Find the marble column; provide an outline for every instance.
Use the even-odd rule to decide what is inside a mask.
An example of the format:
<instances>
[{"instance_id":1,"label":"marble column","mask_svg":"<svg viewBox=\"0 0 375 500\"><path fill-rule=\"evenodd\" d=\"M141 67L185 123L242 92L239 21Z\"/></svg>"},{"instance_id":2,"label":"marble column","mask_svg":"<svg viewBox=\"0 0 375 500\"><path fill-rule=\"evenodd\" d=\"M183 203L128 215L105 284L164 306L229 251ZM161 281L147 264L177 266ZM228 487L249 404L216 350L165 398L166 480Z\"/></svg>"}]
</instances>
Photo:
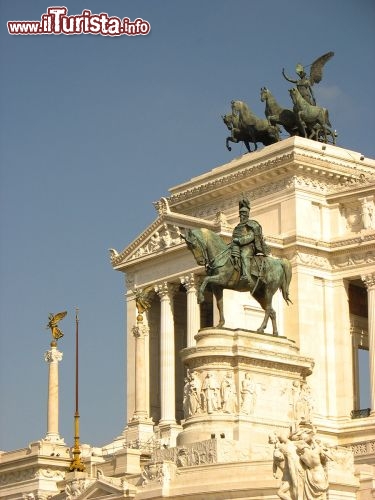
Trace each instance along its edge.
<instances>
[{"instance_id":1,"label":"marble column","mask_svg":"<svg viewBox=\"0 0 375 500\"><path fill-rule=\"evenodd\" d=\"M181 283L185 288L187 292L187 347L194 346L196 343L194 337L198 332L200 327L200 307L197 301L197 285L196 278L192 272L188 275L180 278Z\"/></svg>"},{"instance_id":2,"label":"marble column","mask_svg":"<svg viewBox=\"0 0 375 500\"><path fill-rule=\"evenodd\" d=\"M148 373L149 368L146 364L145 342L145 338L149 333L149 329L142 321L138 321L136 326L133 327L132 331L135 338L135 408L133 420L137 420L148 419L147 397L146 376L145 374Z\"/></svg>"},{"instance_id":3,"label":"marble column","mask_svg":"<svg viewBox=\"0 0 375 500\"><path fill-rule=\"evenodd\" d=\"M369 356L370 389L370 395L371 415L375 417L375 272L370 274L362 275L361 278L365 284L367 289L368 303L368 334Z\"/></svg>"},{"instance_id":4,"label":"marble column","mask_svg":"<svg viewBox=\"0 0 375 500\"><path fill-rule=\"evenodd\" d=\"M175 353L173 309L172 298L175 287L165 282L155 285L155 292L159 295L161 304L160 319L160 377L161 399L161 416L159 425L172 424L176 423L175 416Z\"/></svg>"},{"instance_id":5,"label":"marble column","mask_svg":"<svg viewBox=\"0 0 375 500\"><path fill-rule=\"evenodd\" d=\"M48 397L47 420L47 434L45 440L53 442L62 442L59 433L59 392L58 369L58 364L62 359L63 353L57 350L57 342L53 341L51 343L51 349L45 353L44 358L49 365L48 388Z\"/></svg>"}]
</instances>

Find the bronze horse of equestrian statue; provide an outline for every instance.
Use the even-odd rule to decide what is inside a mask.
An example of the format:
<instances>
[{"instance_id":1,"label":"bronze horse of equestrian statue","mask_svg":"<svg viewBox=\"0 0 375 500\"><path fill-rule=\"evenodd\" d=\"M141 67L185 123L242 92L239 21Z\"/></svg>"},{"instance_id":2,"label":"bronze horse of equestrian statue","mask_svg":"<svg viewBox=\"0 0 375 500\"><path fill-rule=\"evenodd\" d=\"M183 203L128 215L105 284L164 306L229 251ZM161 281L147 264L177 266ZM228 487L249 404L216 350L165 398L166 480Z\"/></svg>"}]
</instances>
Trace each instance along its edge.
<instances>
[{"instance_id":1,"label":"bronze horse of equestrian statue","mask_svg":"<svg viewBox=\"0 0 375 500\"><path fill-rule=\"evenodd\" d=\"M207 286L211 289L216 298L219 315L218 329L226 323L223 312L223 289L230 289L242 292L250 292L261 306L265 312L264 318L261 325L256 331L263 334L269 319L271 319L274 336L278 335L275 311L272 307L272 299L277 290L281 290L284 299L287 303L291 303L289 296L289 286L292 276L291 263L286 259L267 256L256 256L252 259L262 259L259 276L250 273L250 279L242 277L241 272L234 264L231 257L231 244L227 245L219 235L206 228L188 230L186 236L182 236L198 264L206 267L206 275L198 291L198 303L202 303L204 299L204 293Z\"/></svg>"}]
</instances>

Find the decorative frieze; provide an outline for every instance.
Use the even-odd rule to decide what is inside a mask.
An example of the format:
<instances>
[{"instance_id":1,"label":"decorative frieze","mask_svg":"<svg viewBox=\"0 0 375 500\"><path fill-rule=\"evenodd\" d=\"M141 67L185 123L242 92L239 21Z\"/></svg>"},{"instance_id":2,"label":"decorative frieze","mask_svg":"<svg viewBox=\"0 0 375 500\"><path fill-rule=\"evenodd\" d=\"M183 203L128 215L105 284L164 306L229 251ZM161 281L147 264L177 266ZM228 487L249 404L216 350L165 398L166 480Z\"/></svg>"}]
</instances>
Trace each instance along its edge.
<instances>
[{"instance_id":1,"label":"decorative frieze","mask_svg":"<svg viewBox=\"0 0 375 500\"><path fill-rule=\"evenodd\" d=\"M358 251L342 254L337 256L332 259L332 269L347 268L353 266L357 267L363 264L370 264L375 262L375 251Z\"/></svg>"},{"instance_id":2,"label":"decorative frieze","mask_svg":"<svg viewBox=\"0 0 375 500\"><path fill-rule=\"evenodd\" d=\"M371 440L369 441L365 441L357 443L352 445L349 445L345 448L347 448L353 452L354 456L358 457L368 455L374 455L375 453L375 440Z\"/></svg>"},{"instance_id":3,"label":"decorative frieze","mask_svg":"<svg viewBox=\"0 0 375 500\"><path fill-rule=\"evenodd\" d=\"M184 230L176 225L172 225L165 223L159 229L155 231L147 241L141 246L138 249L131 257L131 259L136 259L143 256L147 255L175 246L179 244L183 241L179 233Z\"/></svg>"}]
</instances>

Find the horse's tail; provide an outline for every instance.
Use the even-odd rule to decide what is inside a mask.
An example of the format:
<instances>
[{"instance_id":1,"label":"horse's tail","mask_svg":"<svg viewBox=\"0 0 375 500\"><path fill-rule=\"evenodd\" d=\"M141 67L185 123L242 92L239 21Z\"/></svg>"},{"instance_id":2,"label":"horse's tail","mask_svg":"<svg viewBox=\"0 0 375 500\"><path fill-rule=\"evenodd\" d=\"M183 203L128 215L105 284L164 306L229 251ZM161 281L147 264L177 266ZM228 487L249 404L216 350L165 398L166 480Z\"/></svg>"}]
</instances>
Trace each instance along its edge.
<instances>
[{"instance_id":1,"label":"horse's tail","mask_svg":"<svg viewBox=\"0 0 375 500\"><path fill-rule=\"evenodd\" d=\"M332 127L331 122L330 124L329 113L327 109L325 109L325 117L326 125L328 125L328 127Z\"/></svg>"},{"instance_id":2,"label":"horse's tail","mask_svg":"<svg viewBox=\"0 0 375 500\"><path fill-rule=\"evenodd\" d=\"M283 277L280 285L280 289L282 293L282 295L284 299L288 305L293 303L289 297L289 286L291 281L292 275L292 269L289 260L282 258L281 260L280 258L282 269L283 267Z\"/></svg>"}]
</instances>

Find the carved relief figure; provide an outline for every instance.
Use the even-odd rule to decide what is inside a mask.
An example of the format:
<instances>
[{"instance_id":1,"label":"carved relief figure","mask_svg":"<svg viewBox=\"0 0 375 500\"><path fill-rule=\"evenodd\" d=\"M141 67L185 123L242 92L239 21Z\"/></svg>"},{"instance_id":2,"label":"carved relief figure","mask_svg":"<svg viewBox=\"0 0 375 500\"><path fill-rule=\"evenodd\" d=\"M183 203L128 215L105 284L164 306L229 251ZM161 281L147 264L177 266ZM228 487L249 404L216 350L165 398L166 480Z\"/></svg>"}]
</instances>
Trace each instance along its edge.
<instances>
[{"instance_id":1,"label":"carved relief figure","mask_svg":"<svg viewBox=\"0 0 375 500\"><path fill-rule=\"evenodd\" d=\"M184 414L185 418L193 416L201 410L201 389L202 385L197 372L193 372L190 374L189 372L185 379L184 394L183 406L184 410Z\"/></svg>"},{"instance_id":2,"label":"carved relief figure","mask_svg":"<svg viewBox=\"0 0 375 500\"><path fill-rule=\"evenodd\" d=\"M298 425L300 423L310 423L312 415L312 404L311 389L305 381L299 381L295 380L292 385L292 396L293 418L294 422Z\"/></svg>"},{"instance_id":3,"label":"carved relief figure","mask_svg":"<svg viewBox=\"0 0 375 500\"><path fill-rule=\"evenodd\" d=\"M210 414L218 410L220 406L219 398L220 396L220 386L213 373L209 372L206 376L203 382L202 389L204 397L204 408L207 413Z\"/></svg>"},{"instance_id":4,"label":"carved relief figure","mask_svg":"<svg viewBox=\"0 0 375 500\"><path fill-rule=\"evenodd\" d=\"M150 253L160 248L160 241L161 239L158 231L156 231L151 237L149 242L148 249Z\"/></svg>"},{"instance_id":5,"label":"carved relief figure","mask_svg":"<svg viewBox=\"0 0 375 500\"><path fill-rule=\"evenodd\" d=\"M222 408L223 412L228 413L235 413L237 405L236 396L236 389L234 380L232 372L227 372L221 383L220 394L221 394Z\"/></svg>"},{"instance_id":6,"label":"carved relief figure","mask_svg":"<svg viewBox=\"0 0 375 500\"><path fill-rule=\"evenodd\" d=\"M366 199L364 199L362 203L362 220L364 229L374 229L375 227L374 203Z\"/></svg>"},{"instance_id":7,"label":"carved relief figure","mask_svg":"<svg viewBox=\"0 0 375 500\"><path fill-rule=\"evenodd\" d=\"M242 382L241 396L242 400L241 408L241 412L247 415L251 415L254 413L254 409L256 401L256 386L249 372L247 372Z\"/></svg>"}]
</instances>

